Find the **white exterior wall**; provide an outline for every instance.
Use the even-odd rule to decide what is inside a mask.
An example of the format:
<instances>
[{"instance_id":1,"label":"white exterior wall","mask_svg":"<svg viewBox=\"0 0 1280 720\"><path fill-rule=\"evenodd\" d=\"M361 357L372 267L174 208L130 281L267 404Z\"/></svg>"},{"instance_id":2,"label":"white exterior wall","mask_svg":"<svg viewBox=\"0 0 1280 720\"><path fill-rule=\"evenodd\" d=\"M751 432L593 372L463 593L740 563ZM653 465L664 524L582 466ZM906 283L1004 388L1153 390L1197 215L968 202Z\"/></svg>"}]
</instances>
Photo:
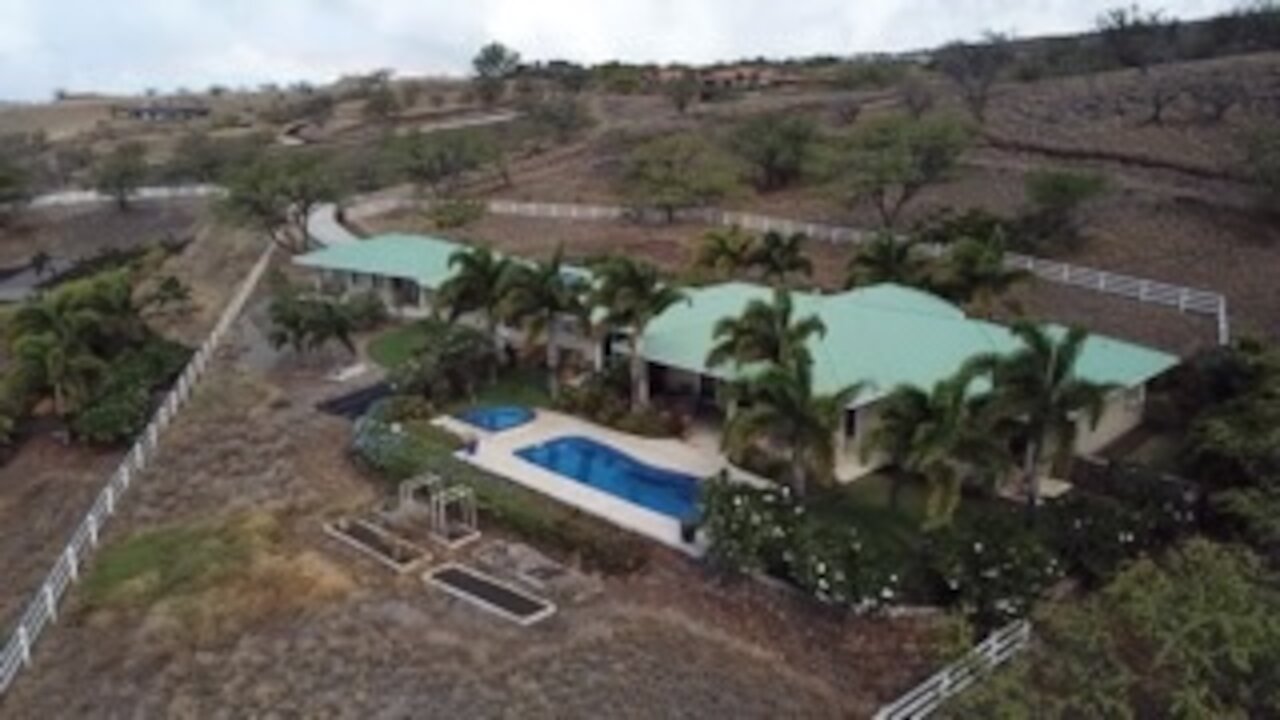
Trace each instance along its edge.
<instances>
[{"instance_id":1,"label":"white exterior wall","mask_svg":"<svg viewBox=\"0 0 1280 720\"><path fill-rule=\"evenodd\" d=\"M1091 426L1087 418L1081 418L1078 423L1076 450L1077 455L1090 455L1095 454L1139 425L1143 418L1145 407L1145 386L1115 391L1108 398L1103 413L1096 426Z\"/></svg>"},{"instance_id":2,"label":"white exterior wall","mask_svg":"<svg viewBox=\"0 0 1280 720\"><path fill-rule=\"evenodd\" d=\"M871 433L878 425L880 421L879 403L874 402L857 409L857 420L856 435L849 438L837 460L836 475L839 482L849 482L872 472L884 466L887 460L879 452L864 460L862 456L862 448L867 443Z\"/></svg>"}]
</instances>

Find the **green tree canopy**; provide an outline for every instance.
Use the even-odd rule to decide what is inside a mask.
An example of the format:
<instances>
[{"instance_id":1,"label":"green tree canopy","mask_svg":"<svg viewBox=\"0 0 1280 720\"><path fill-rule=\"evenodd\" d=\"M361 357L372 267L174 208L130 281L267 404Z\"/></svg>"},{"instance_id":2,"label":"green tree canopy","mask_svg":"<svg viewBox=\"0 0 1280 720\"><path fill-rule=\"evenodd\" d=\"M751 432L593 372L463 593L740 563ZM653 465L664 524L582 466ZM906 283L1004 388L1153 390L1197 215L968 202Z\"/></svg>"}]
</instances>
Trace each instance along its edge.
<instances>
[{"instance_id":1,"label":"green tree canopy","mask_svg":"<svg viewBox=\"0 0 1280 720\"><path fill-rule=\"evenodd\" d=\"M1038 610L1034 624L1035 642L1011 666L984 680L944 709L949 717L1018 718L1176 718L1187 720L1277 717L1280 713L1280 606L1276 578L1248 551L1195 539L1157 559L1139 559L1100 592L1088 598L1049 603Z\"/></svg>"},{"instance_id":2,"label":"green tree canopy","mask_svg":"<svg viewBox=\"0 0 1280 720\"><path fill-rule=\"evenodd\" d=\"M307 246L307 220L313 210L323 203L339 201L345 190L345 181L328 152L294 150L284 154L265 154L230 177L224 209L234 220L263 230L280 246L292 252L303 251Z\"/></svg>"},{"instance_id":3,"label":"green tree canopy","mask_svg":"<svg viewBox=\"0 0 1280 720\"><path fill-rule=\"evenodd\" d=\"M146 179L148 170L145 159L145 147L138 142L128 142L118 146L108 154L98 160L94 168L94 186L100 192L112 198L120 210L128 209L131 197Z\"/></svg>"},{"instance_id":4,"label":"green tree canopy","mask_svg":"<svg viewBox=\"0 0 1280 720\"><path fill-rule=\"evenodd\" d=\"M596 283L590 297L591 305L603 310L604 315L600 322L609 327L626 329L631 338L630 365L633 409L640 410L648 405L649 397L647 362L643 355L643 336L650 323L669 308L679 302L688 302L687 296L676 286L662 280L657 268L650 264L623 256L613 256L594 263L592 267Z\"/></svg>"},{"instance_id":5,"label":"green tree canopy","mask_svg":"<svg viewBox=\"0 0 1280 720\"><path fill-rule=\"evenodd\" d=\"M785 187L797 181L813 162L819 137L816 123L806 116L795 114L769 114L753 118L740 125L732 135L731 146L736 154L748 164L756 188L765 192Z\"/></svg>"},{"instance_id":6,"label":"green tree canopy","mask_svg":"<svg viewBox=\"0 0 1280 720\"><path fill-rule=\"evenodd\" d=\"M839 143L832 158L836 189L849 205L871 202L885 227L894 227L903 209L924 189L947 179L970 142L970 133L964 125L944 117L930 116L919 119L894 116L867 123L854 131Z\"/></svg>"},{"instance_id":7,"label":"green tree canopy","mask_svg":"<svg viewBox=\"0 0 1280 720\"><path fill-rule=\"evenodd\" d=\"M758 375L730 386L730 399L741 407L728 418L723 437L724 447L731 457L738 457L755 447L781 453L789 463L791 487L800 495L805 494L811 481L828 481L834 476L836 457L836 435L840 430L846 408L860 390L860 386L850 386L828 395L815 395L811 362L793 362L787 364L770 366Z\"/></svg>"},{"instance_id":8,"label":"green tree canopy","mask_svg":"<svg viewBox=\"0 0 1280 720\"><path fill-rule=\"evenodd\" d=\"M622 191L638 206L656 208L664 212L669 222L674 221L676 212L683 209L707 205L725 197L737 188L737 174L733 163L712 145L694 134L664 136L650 141L635 149L627 158L622 177Z\"/></svg>"},{"instance_id":9,"label":"green tree canopy","mask_svg":"<svg viewBox=\"0 0 1280 720\"><path fill-rule=\"evenodd\" d=\"M1077 365L1089 335L1081 328L1072 328L1060 337L1045 326L1023 321L1014 324L1011 329L1023 347L1008 355L990 354L977 357L968 362L963 372L969 375L987 377L991 383L993 411L1002 417L1016 418L1020 425L1019 433L1024 445L1023 472L1029 509L1034 511L1040 504L1040 486L1046 453L1064 463L1074 451L1082 416L1095 426L1103 413L1107 395L1114 387L1083 379L1077 375Z\"/></svg>"},{"instance_id":10,"label":"green tree canopy","mask_svg":"<svg viewBox=\"0 0 1280 720\"><path fill-rule=\"evenodd\" d=\"M485 105L492 105L498 103L504 93L507 80L516 73L520 65L520 54L496 41L483 46L472 62L474 73L473 81L477 94Z\"/></svg>"},{"instance_id":11,"label":"green tree canopy","mask_svg":"<svg viewBox=\"0 0 1280 720\"><path fill-rule=\"evenodd\" d=\"M802 233L785 234L775 231L769 231L764 234L755 246L751 256L751 266L757 269L765 281L784 285L789 275L812 276L813 264L806 254L807 237Z\"/></svg>"},{"instance_id":12,"label":"green tree canopy","mask_svg":"<svg viewBox=\"0 0 1280 720\"><path fill-rule=\"evenodd\" d=\"M722 318L715 325L713 335L716 343L705 360L708 366L713 367L732 362L739 367L761 362L784 365L799 362L811 362L806 345L810 337L826 335L826 327L816 315L797 319L792 296L787 290L775 290L772 301L752 300L740 316Z\"/></svg>"}]
</instances>

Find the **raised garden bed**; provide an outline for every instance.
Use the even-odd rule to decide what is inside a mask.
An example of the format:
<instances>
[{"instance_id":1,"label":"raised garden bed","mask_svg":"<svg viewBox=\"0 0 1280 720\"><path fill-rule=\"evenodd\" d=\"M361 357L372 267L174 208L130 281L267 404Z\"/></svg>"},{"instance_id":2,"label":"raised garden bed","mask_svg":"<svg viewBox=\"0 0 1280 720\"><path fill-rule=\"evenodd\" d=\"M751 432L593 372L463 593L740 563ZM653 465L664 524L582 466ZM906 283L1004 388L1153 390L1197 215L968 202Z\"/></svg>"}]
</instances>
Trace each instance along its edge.
<instances>
[{"instance_id":1,"label":"raised garden bed","mask_svg":"<svg viewBox=\"0 0 1280 720\"><path fill-rule=\"evenodd\" d=\"M415 544L400 537L386 529L361 519L342 519L324 526L326 533L348 546L377 561L387 567L399 573L408 572L421 563L430 559L429 553Z\"/></svg>"},{"instance_id":2,"label":"raised garden bed","mask_svg":"<svg viewBox=\"0 0 1280 720\"><path fill-rule=\"evenodd\" d=\"M556 606L549 601L531 595L512 585L466 566L450 564L427 573L423 577L424 581L454 596L522 626L529 626L548 618L556 612Z\"/></svg>"}]
</instances>

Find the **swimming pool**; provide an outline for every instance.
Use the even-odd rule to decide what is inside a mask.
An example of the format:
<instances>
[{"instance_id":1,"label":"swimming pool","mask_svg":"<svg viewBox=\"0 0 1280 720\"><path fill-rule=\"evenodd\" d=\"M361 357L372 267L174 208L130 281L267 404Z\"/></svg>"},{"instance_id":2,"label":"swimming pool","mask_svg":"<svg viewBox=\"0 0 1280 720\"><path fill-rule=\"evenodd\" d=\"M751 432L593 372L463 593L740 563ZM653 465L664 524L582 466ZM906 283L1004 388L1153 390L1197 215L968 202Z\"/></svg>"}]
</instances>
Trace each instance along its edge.
<instances>
[{"instance_id":1,"label":"swimming pool","mask_svg":"<svg viewBox=\"0 0 1280 720\"><path fill-rule=\"evenodd\" d=\"M535 415L534 411L528 408L517 406L490 406L469 409L457 415L458 419L479 428L493 432L498 432L506 430L522 425L531 421Z\"/></svg>"},{"instance_id":2,"label":"swimming pool","mask_svg":"<svg viewBox=\"0 0 1280 720\"><path fill-rule=\"evenodd\" d=\"M697 517L698 481L696 477L647 465L609 446L584 437L568 436L518 450L515 454L530 463L633 503L678 520L693 520Z\"/></svg>"}]
</instances>

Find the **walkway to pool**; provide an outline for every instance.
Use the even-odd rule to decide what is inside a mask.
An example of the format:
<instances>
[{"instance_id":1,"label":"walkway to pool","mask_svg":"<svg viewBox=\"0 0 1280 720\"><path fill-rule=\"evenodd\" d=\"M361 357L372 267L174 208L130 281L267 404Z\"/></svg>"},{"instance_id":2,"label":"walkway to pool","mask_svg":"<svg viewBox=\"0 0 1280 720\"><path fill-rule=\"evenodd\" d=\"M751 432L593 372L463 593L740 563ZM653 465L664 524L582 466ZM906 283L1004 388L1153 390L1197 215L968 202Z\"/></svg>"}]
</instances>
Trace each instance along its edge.
<instances>
[{"instance_id":1,"label":"walkway to pool","mask_svg":"<svg viewBox=\"0 0 1280 720\"><path fill-rule=\"evenodd\" d=\"M647 465L700 478L712 477L726 467L724 459L712 443L667 439L650 439L620 432L554 411L538 409L532 421L505 431L490 433L453 418L438 418L436 424L478 441L475 452L464 459L486 470L581 510L690 554L700 555L704 548L683 542L678 520L542 468L518 457L515 451L566 436L584 437L610 446Z\"/></svg>"}]
</instances>

